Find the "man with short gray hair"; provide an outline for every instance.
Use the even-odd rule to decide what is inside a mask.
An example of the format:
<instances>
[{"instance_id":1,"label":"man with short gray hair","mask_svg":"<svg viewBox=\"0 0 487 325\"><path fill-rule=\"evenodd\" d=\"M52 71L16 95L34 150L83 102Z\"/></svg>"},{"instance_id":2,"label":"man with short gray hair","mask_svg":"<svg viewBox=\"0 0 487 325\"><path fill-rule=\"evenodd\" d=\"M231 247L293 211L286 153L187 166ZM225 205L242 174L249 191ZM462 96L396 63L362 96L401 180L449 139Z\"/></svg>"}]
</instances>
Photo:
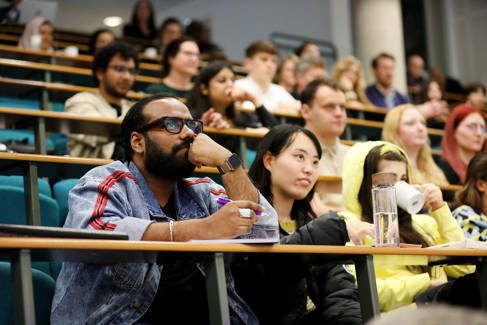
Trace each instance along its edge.
<instances>
[{"instance_id":1,"label":"man with short gray hair","mask_svg":"<svg viewBox=\"0 0 487 325\"><path fill-rule=\"evenodd\" d=\"M324 61L321 57L317 57L308 55L304 55L306 56L301 57L296 64L295 70L296 82L296 90L293 94L296 98L300 98L302 92L307 85L314 80L320 78L326 78L326 65Z\"/></svg>"}]
</instances>

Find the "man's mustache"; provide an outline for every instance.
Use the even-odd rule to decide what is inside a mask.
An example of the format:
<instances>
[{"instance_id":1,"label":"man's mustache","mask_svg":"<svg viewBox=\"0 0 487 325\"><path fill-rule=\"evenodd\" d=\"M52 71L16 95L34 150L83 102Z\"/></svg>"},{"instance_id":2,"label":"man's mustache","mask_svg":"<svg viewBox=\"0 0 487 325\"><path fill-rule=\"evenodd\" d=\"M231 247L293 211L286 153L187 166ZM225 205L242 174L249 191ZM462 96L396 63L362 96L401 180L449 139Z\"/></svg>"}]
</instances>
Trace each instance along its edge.
<instances>
[{"instance_id":1,"label":"man's mustache","mask_svg":"<svg viewBox=\"0 0 487 325\"><path fill-rule=\"evenodd\" d=\"M174 146L173 145L172 152L173 156L175 154L180 150L185 148L189 148L192 142L193 142L193 138L186 138L180 143Z\"/></svg>"}]
</instances>

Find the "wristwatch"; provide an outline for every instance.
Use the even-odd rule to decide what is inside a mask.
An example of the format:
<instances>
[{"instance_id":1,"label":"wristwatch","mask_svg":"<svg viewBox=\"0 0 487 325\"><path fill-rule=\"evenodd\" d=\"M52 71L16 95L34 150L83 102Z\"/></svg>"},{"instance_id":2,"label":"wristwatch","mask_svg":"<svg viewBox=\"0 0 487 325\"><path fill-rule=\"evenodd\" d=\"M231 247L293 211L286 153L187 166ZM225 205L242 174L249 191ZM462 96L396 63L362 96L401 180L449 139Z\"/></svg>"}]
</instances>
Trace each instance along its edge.
<instances>
[{"instance_id":1,"label":"wristwatch","mask_svg":"<svg viewBox=\"0 0 487 325\"><path fill-rule=\"evenodd\" d=\"M217 168L221 176L222 175L227 173L227 172L236 170L237 168L241 166L241 161L236 153L232 153L232 155L227 158L222 166L218 166Z\"/></svg>"}]
</instances>

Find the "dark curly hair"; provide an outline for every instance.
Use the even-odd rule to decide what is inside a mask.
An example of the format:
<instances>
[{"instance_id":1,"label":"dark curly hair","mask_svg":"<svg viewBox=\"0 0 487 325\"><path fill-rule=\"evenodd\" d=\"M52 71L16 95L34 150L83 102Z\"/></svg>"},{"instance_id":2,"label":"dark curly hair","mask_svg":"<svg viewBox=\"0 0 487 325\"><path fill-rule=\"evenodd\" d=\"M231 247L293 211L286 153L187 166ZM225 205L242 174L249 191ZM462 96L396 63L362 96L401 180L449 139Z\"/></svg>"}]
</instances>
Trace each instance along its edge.
<instances>
[{"instance_id":1,"label":"dark curly hair","mask_svg":"<svg viewBox=\"0 0 487 325\"><path fill-rule=\"evenodd\" d=\"M119 55L122 59L126 60L133 59L135 64L135 68L138 69L139 65L138 53L131 45L125 42L121 41L116 41L108 45L97 51L94 57L92 65L92 75L96 84L98 85L99 81L96 75L96 72L101 69L102 71L106 71L110 61L114 56Z\"/></svg>"}]
</instances>

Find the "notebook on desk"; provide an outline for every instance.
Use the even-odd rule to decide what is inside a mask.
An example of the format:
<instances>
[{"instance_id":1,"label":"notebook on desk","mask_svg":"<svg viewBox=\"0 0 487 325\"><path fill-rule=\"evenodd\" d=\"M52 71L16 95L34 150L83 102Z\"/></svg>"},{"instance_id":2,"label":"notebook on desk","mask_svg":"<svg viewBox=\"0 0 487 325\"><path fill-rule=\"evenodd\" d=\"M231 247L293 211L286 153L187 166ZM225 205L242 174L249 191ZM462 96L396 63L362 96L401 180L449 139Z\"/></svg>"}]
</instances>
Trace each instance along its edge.
<instances>
[{"instance_id":1,"label":"notebook on desk","mask_svg":"<svg viewBox=\"0 0 487 325\"><path fill-rule=\"evenodd\" d=\"M40 237L63 238L88 239L100 239L123 240L128 240L128 234L122 232L79 229L55 227L22 225L0 224L0 237L10 237L14 236L27 237Z\"/></svg>"},{"instance_id":2,"label":"notebook on desk","mask_svg":"<svg viewBox=\"0 0 487 325\"><path fill-rule=\"evenodd\" d=\"M487 242L484 242L475 240L467 239L467 238L460 241L447 243L439 245L427 247L427 248L434 249L440 248L443 249L487 249Z\"/></svg>"}]
</instances>

